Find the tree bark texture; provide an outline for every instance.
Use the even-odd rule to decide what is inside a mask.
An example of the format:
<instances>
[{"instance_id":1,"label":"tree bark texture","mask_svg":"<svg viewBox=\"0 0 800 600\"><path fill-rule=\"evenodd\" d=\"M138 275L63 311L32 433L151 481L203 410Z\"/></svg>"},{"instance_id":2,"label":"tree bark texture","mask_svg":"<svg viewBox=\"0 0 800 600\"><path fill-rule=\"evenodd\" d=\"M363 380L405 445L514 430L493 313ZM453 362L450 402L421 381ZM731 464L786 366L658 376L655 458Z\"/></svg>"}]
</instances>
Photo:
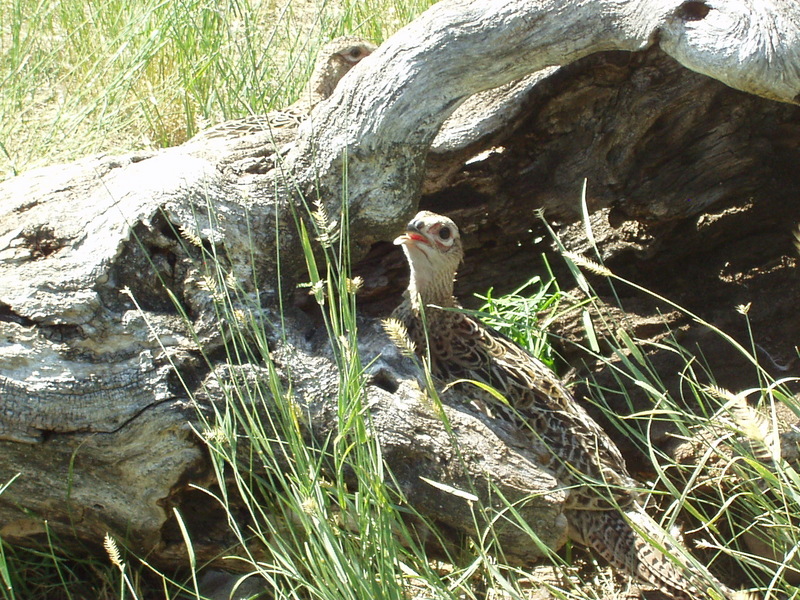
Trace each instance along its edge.
<instances>
[{"instance_id":1,"label":"tree bark texture","mask_svg":"<svg viewBox=\"0 0 800 600\"><path fill-rule=\"evenodd\" d=\"M413 367L395 352L376 323L397 303L406 280L402 255L388 243L420 206L449 214L462 226L468 255L458 283L462 298L493 285L507 290L541 270L540 253L553 253L533 212L542 207L574 252L587 249L578 197L584 177L590 182L588 202L597 240L610 267L675 299L738 335L746 332L733 307L753 301L752 322L776 368L795 373L797 284L790 230L798 219L800 115L800 8L791 0L714 2L513 0L494 2L441 1L347 74L331 98L318 106L290 144L275 149L267 135L174 148L146 155L99 156L31 171L0 185L0 484L21 473L0 497L0 538L13 543L34 543L44 535L42 519L59 534L97 545L108 530L156 563L175 564L184 560L170 508L192 502L195 516L187 525L200 528L215 508L190 486L213 483L202 442L191 429L198 419L189 393L224 373L220 359L210 370L199 354L213 357L222 346L211 291L197 265L199 246L216 251L229 275L271 315L277 306L278 278L295 301L281 331L279 318L265 319L276 350L315 403L311 429L321 440L335 428L335 364L325 342L309 334L317 319L305 291L295 287L308 279L293 214L302 212L297 195L321 199L336 220L345 189L355 270L364 277L361 332L365 363L377 356L367 397L387 463L413 506L458 534L472 532L466 501L425 483L425 478L457 487L471 477L489 503L489 478L509 499L531 498L523 514L543 541L556 548L566 540L558 482L453 391L443 398L465 462L452 461L453 446L438 417L426 409ZM719 377L733 389L751 384L742 368L702 330L676 313L665 319L721 369ZM616 315L642 338L664 335L657 303L625 291L626 314ZM506 557L525 562L538 550L511 530L503 541ZM207 534L197 559L213 557L230 540ZM653 355L671 386L681 383L668 355ZM580 330L567 319L560 332L568 341L580 338ZM565 344L564 355L576 364L583 358ZM192 327L176 312L174 298L185 308ZM298 367L315 363L313 374Z\"/></svg>"}]
</instances>

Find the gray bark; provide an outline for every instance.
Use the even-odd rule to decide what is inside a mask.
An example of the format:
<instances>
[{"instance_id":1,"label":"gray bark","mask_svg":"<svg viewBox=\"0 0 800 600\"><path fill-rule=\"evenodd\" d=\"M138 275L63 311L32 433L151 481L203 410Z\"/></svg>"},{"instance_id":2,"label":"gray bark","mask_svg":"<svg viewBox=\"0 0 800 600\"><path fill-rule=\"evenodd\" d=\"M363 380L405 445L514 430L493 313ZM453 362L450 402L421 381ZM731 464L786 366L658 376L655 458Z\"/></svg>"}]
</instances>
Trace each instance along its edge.
<instances>
[{"instance_id":1,"label":"gray bark","mask_svg":"<svg viewBox=\"0 0 800 600\"><path fill-rule=\"evenodd\" d=\"M0 483L22 473L0 498L0 537L14 543L36 542L43 517L56 532L98 544L106 530L127 538L154 562L172 563L184 560L177 541L167 536L172 507L188 500L191 486L211 483L204 447L190 429L198 417L177 372L192 392L224 371L199 359L199 347L212 357L225 341L216 324L213 295L198 264L198 243L218 251L222 265L248 295L275 309L278 270L288 297L307 277L291 208L300 209L297 192L324 199L333 220L339 215L345 164L353 259L361 260L369 283L363 301L367 313L388 313L387 305L399 299L395 271L370 268L370 257L415 213L423 191L427 205L467 216L472 248L499 237L492 224L512 223L500 238L509 244L533 223L509 203L492 204L512 187L529 185L524 173L546 169L556 176L524 201L527 210L544 205L565 221L576 220L575 190L557 176L561 157L584 167L592 156L607 165L575 176L591 175L601 188L593 208L597 219L620 207L632 229L635 218L667 222L701 214L729 197L730 187L706 188L687 209L685 199L701 170L691 171L670 190L668 180L650 179L660 202L618 197L613 186L624 188L634 173L661 168L659 154L640 140L671 139L656 126L676 105L640 106L635 101L654 93L663 74L688 95L683 114L690 116L693 85L739 101L729 110L740 118L765 110L776 123L796 123L796 109L726 90L686 68L753 95L796 105L800 88L800 10L794 2L561 1L462 2L444 0L390 39L344 78L331 98L317 107L292 143L275 148L268 136L174 148L148 155L100 156L31 171L0 185ZM453 393L445 398L448 417L458 425L458 444L468 463L453 465L451 441L436 418L425 412L413 369L397 357L375 363L375 377L367 392L375 430L410 502L432 519L469 534L473 524L465 501L425 483L421 476L456 487L473 478L485 501L490 503L489 478L510 499L532 496L525 515L545 543L557 548L565 539L559 486L531 456L507 443L504 432L463 407L470 403ZM553 123L568 120L544 102L575 77L579 88L585 62L621 51L644 57L642 67L620 72L618 102L623 111L649 108L629 131L594 131L595 146L563 145L549 156L545 137L536 138L542 153L524 165L512 135L538 116ZM317 382L334 380L334 363L322 344L304 341L309 317L300 313L280 332L277 319L264 320L287 357L311 353L296 364L315 360L322 376L298 381L323 402L312 412L319 439L336 426L330 406L335 389ZM519 268L512 255L503 251L468 260L462 280L479 271L492 276ZM709 181L739 181L724 169L735 162L716 162L718 146L697 143L696 154L715 158L704 164ZM373 322L362 325L365 362L389 350L389 343ZM507 558L527 561L538 553L531 544L509 531L503 547ZM612 226L605 237L618 256L644 245L633 232L623 244ZM199 557L211 557L229 541L223 535L207 539ZM576 115L588 123L600 108L584 101ZM458 201L466 186L485 200L471 205ZM196 339L174 307L172 294L186 309ZM467 161L484 151L488 157L473 163L486 177L477 177ZM765 168L759 178L776 175Z\"/></svg>"}]
</instances>

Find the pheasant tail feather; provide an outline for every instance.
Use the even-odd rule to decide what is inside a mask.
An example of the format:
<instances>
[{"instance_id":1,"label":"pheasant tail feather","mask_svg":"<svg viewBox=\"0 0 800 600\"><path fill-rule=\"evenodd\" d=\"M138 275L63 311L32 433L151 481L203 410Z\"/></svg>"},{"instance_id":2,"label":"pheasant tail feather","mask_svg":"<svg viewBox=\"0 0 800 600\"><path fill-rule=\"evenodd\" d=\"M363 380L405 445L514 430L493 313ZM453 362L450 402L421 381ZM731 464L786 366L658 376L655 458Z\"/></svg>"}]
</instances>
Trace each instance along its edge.
<instances>
[{"instance_id":1,"label":"pheasant tail feather","mask_svg":"<svg viewBox=\"0 0 800 600\"><path fill-rule=\"evenodd\" d=\"M664 539L663 533L638 507L627 510L624 516L618 511L592 511L572 510L568 516L574 537L593 549L614 567L628 572L651 584L676 600L695 600L709 596L707 590L716 589L721 596L729 598L734 594L710 574L690 565L675 546Z\"/></svg>"}]
</instances>

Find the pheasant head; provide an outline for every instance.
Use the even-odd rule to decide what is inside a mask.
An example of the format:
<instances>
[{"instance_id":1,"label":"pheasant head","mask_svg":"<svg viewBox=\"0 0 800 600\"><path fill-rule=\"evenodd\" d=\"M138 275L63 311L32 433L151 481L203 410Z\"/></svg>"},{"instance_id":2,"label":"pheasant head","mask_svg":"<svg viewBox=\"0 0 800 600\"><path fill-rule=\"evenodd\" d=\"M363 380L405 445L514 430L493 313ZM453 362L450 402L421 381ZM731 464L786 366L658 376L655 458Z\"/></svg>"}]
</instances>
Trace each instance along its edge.
<instances>
[{"instance_id":1,"label":"pheasant head","mask_svg":"<svg viewBox=\"0 0 800 600\"><path fill-rule=\"evenodd\" d=\"M454 306L453 287L456 271L463 257L463 250L458 228L451 219L428 211L420 211L408 224L405 233L394 240L394 244L402 246L410 266L410 277L409 290L412 306L418 307L420 301L423 305L434 304L440 306Z\"/></svg>"},{"instance_id":2,"label":"pheasant head","mask_svg":"<svg viewBox=\"0 0 800 600\"><path fill-rule=\"evenodd\" d=\"M318 55L314 70L310 79L299 98L301 102L306 103L308 112L320 102L330 97L339 82L345 74L363 59L370 55L377 47L374 43L356 37L344 36L335 39L323 46Z\"/></svg>"}]
</instances>

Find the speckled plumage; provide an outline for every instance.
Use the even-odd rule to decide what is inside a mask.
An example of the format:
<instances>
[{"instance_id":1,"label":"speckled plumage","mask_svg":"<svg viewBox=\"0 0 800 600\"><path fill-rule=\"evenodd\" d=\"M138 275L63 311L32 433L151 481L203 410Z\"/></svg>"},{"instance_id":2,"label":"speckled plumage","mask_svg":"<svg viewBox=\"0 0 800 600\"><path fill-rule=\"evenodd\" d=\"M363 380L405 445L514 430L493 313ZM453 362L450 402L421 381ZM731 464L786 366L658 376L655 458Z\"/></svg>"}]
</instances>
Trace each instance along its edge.
<instances>
[{"instance_id":1,"label":"speckled plumage","mask_svg":"<svg viewBox=\"0 0 800 600\"><path fill-rule=\"evenodd\" d=\"M510 340L466 314L449 309L459 307L452 293L455 273L464 255L458 229L447 217L424 211L417 214L395 243L402 246L411 267L410 285L402 303L392 315L405 325L419 355L429 359L432 373L444 384L460 379L476 380L492 386L504 396L508 404L500 402L491 394L472 385L470 395L491 415L513 425L526 445L533 450L540 461L570 492L565 508L572 539L594 549L611 564L655 585L665 593L683 600L696 599L702 590L715 586L726 594L730 592L708 575L686 565L675 565L667 556L647 542L627 521L632 521L658 539L663 537L646 517L637 500L636 483L630 476L620 452L612 440L572 397L566 388L545 365Z\"/></svg>"},{"instance_id":2,"label":"speckled plumage","mask_svg":"<svg viewBox=\"0 0 800 600\"><path fill-rule=\"evenodd\" d=\"M268 131L279 137L286 133L294 131L310 113L317 104L331 96L336 86L346 73L377 48L373 43L354 36L341 36L324 45L318 54L311 77L295 102L286 108L263 115L252 115L223 122L200 132L190 140L191 142L219 138L233 138Z\"/></svg>"}]
</instances>

